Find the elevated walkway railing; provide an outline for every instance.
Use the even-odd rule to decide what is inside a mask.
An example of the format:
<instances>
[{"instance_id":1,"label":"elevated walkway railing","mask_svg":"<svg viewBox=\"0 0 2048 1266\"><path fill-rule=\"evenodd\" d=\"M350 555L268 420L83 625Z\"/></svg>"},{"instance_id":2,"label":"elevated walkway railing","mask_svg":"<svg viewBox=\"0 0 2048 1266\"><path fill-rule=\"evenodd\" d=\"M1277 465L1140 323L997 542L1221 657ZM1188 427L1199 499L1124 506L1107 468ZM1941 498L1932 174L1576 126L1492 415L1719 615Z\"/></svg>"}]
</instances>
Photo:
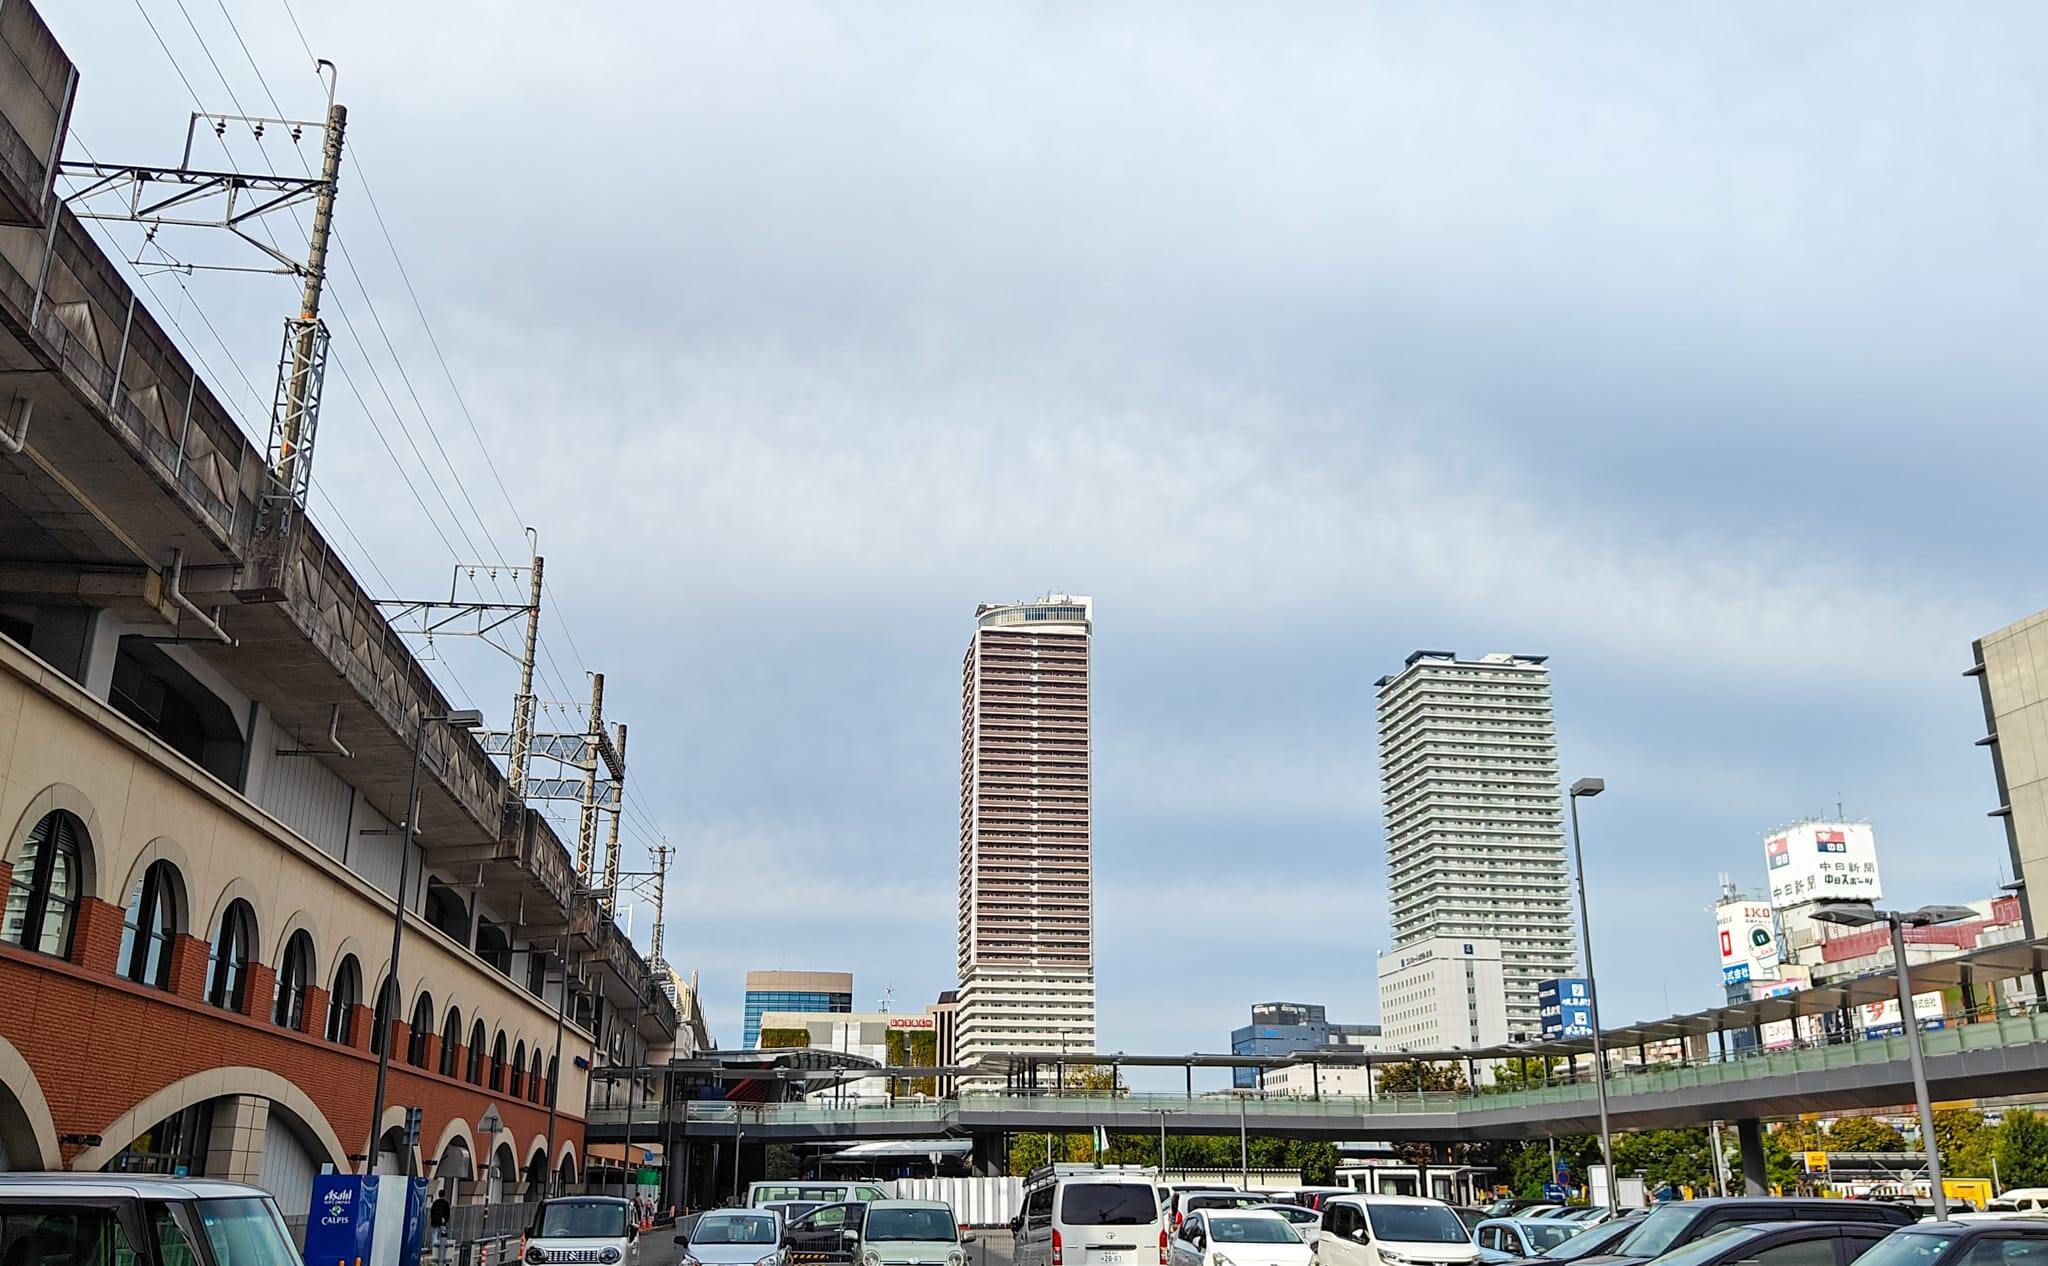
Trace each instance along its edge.
<instances>
[{"instance_id":1,"label":"elevated walkway railing","mask_svg":"<svg viewBox=\"0 0 2048 1266\"><path fill-rule=\"evenodd\" d=\"M1132 1116L1186 1114L1236 1115L1259 1121L1341 1116L1426 1116L1588 1102L1596 1095L1588 1067L1571 1080L1558 1075L1546 1084L1454 1091L1308 1096L1249 1093L1207 1095L1047 1088L1033 1094L968 1094L958 1098L891 1102L746 1104L696 1100L686 1105L689 1123L788 1125L938 1123L958 1114L1022 1116L1071 1112L1095 1104ZM1609 1096L1623 1097L1744 1083L1777 1076L1891 1064L1904 1073L1908 1058L1903 1032L1868 1038L1858 1034L1797 1038L1780 1047L1709 1053L1709 1058L1610 1068ZM1922 1019L1922 1047L1929 1060L1953 1053L2048 1043L2048 1014L2032 1007L2008 1007ZM586 1118L589 1125L622 1125L629 1120L624 1108L592 1108ZM662 1120L662 1104L636 1106L630 1120L642 1126ZM1628 1053L1610 1050L1611 1059Z\"/></svg>"}]
</instances>

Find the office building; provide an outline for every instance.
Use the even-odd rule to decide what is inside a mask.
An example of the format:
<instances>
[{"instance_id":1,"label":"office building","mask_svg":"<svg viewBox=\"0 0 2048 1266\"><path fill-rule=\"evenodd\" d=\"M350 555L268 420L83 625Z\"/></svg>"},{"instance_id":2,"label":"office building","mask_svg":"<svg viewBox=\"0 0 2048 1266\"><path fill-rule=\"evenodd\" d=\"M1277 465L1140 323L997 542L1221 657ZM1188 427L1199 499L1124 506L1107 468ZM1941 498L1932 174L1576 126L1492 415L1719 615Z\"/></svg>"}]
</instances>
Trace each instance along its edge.
<instances>
[{"instance_id":1,"label":"office building","mask_svg":"<svg viewBox=\"0 0 2048 1266\"><path fill-rule=\"evenodd\" d=\"M1497 653L1466 661L1453 652L1419 651L1409 656L1402 671L1378 681L1379 740L1387 840L1393 948L1381 959L1381 981L1407 979L1396 966L1426 944L1484 941L1498 944L1504 1015L1486 1018L1481 1028L1533 1035L1540 1031L1538 984L1578 973L1563 840L1561 802L1548 676L1543 657ZM1389 1000L1382 994L1383 1026Z\"/></svg>"},{"instance_id":2,"label":"office building","mask_svg":"<svg viewBox=\"0 0 2048 1266\"><path fill-rule=\"evenodd\" d=\"M1480 1048L1510 1040L1502 945L1496 940L1481 938L1432 937L1379 956L1378 973L1382 1036L1388 1050L1436 1051Z\"/></svg>"},{"instance_id":3,"label":"office building","mask_svg":"<svg viewBox=\"0 0 2048 1266\"><path fill-rule=\"evenodd\" d=\"M980 606L962 669L962 729L958 924L958 1057L963 1064L1003 1051L1083 1052L1095 1049L1095 993L1093 976L1090 673L1092 602L1088 597L1052 594L1031 603Z\"/></svg>"},{"instance_id":4,"label":"office building","mask_svg":"<svg viewBox=\"0 0 2048 1266\"><path fill-rule=\"evenodd\" d=\"M2031 938L2048 933L2048 611L2042 611L1990 634L1973 644L1973 664L1966 672L1978 680L1985 720L1985 734L1977 740L1991 756L1998 801L1989 814L2002 823L2010 855L2014 890L2019 896L2026 935Z\"/></svg>"},{"instance_id":5,"label":"office building","mask_svg":"<svg viewBox=\"0 0 2048 1266\"><path fill-rule=\"evenodd\" d=\"M750 971L745 977L743 1049L758 1048L762 1016L769 1011L824 1013L852 1011L853 976L843 972L770 970Z\"/></svg>"},{"instance_id":6,"label":"office building","mask_svg":"<svg viewBox=\"0 0 2048 1266\"><path fill-rule=\"evenodd\" d=\"M1305 1052L1322 1050L1351 1051L1380 1049L1381 1026L1332 1024L1327 1021L1325 1008L1318 1004L1274 1002L1254 1005L1251 1011L1251 1024L1231 1031L1232 1054L1283 1058ZM1259 1070L1252 1068L1233 1069L1233 1084L1242 1089L1259 1085ZM1273 1089L1269 1070L1266 1087Z\"/></svg>"}]
</instances>

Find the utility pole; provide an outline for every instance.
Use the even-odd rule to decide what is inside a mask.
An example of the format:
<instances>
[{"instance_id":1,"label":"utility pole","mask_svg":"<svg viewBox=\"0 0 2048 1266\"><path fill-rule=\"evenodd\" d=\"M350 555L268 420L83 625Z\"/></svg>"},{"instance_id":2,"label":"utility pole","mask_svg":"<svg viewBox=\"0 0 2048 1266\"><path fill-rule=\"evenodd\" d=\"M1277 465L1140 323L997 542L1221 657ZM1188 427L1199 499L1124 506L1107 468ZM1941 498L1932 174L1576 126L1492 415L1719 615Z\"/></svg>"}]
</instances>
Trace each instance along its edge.
<instances>
[{"instance_id":1,"label":"utility pole","mask_svg":"<svg viewBox=\"0 0 2048 1266\"><path fill-rule=\"evenodd\" d=\"M311 449L313 412L317 407L320 377L324 374L326 336L319 315L347 115L346 107L330 100L326 121L320 184L315 196L300 314L291 324L291 366L286 383L274 457L276 479L302 507L301 449Z\"/></svg>"},{"instance_id":2,"label":"utility pole","mask_svg":"<svg viewBox=\"0 0 2048 1266\"><path fill-rule=\"evenodd\" d=\"M526 796L526 780L536 700L533 691L543 587L544 558L536 553L532 557L527 615L522 656L519 692L515 697L514 715L508 757L508 807L524 807Z\"/></svg>"},{"instance_id":3,"label":"utility pole","mask_svg":"<svg viewBox=\"0 0 2048 1266\"><path fill-rule=\"evenodd\" d=\"M652 964L658 968L665 965L664 937L665 933L665 877L674 849L665 843L655 846L654 851L656 861L652 892L653 920L651 954Z\"/></svg>"},{"instance_id":4,"label":"utility pole","mask_svg":"<svg viewBox=\"0 0 2048 1266\"><path fill-rule=\"evenodd\" d=\"M585 888L593 887L598 802L597 795L597 764L594 753L604 740L604 729L602 717L604 674L592 673L592 689L588 718L588 731L593 754L591 761L585 769L579 821L576 867L579 881Z\"/></svg>"},{"instance_id":5,"label":"utility pole","mask_svg":"<svg viewBox=\"0 0 2048 1266\"><path fill-rule=\"evenodd\" d=\"M609 913L616 907L619 872L619 840L620 822L623 815L624 791L622 785L609 817L603 880L606 908ZM615 728L615 744L619 762L623 767L626 757L627 725L620 723Z\"/></svg>"}]
</instances>

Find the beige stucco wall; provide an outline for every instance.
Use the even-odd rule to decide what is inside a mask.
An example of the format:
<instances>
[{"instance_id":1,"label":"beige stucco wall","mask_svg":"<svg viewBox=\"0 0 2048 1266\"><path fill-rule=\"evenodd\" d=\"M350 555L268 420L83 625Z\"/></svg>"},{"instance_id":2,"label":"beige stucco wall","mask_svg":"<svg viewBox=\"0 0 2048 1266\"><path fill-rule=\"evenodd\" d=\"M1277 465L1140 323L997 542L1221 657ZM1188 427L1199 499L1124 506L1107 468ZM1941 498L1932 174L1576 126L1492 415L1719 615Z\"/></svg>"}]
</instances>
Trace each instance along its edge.
<instances>
[{"instance_id":1,"label":"beige stucco wall","mask_svg":"<svg viewBox=\"0 0 2048 1266\"><path fill-rule=\"evenodd\" d=\"M326 989L343 954L354 953L362 969L363 1002L371 1002L388 964L391 920L389 899L326 854L10 642L0 639L0 861L13 861L30 829L50 807L69 808L86 822L91 842L86 894L121 908L144 866L159 855L177 863L187 892L187 932L208 940L229 899L246 897L255 911L260 961L275 967L288 934L303 926L313 935L316 984ZM502 1028L510 1049L521 1040L552 1055L556 1013L417 916L409 916L400 975L400 1021L408 1020L421 989L431 993L438 1027L451 1004L461 1010L464 1035L479 1016L493 1035ZM573 1058L592 1054L591 1036L571 1024L565 1032L558 1102L566 1112L581 1114L587 1080Z\"/></svg>"}]
</instances>

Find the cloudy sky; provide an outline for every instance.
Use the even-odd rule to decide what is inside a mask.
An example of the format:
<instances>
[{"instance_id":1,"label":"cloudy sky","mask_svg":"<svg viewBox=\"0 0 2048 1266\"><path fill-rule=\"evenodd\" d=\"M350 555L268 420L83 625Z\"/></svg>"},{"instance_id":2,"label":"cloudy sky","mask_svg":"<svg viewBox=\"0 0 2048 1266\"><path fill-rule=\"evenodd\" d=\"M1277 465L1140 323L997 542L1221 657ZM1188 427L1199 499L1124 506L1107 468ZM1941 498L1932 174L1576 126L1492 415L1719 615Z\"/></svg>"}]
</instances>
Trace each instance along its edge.
<instances>
[{"instance_id":1,"label":"cloudy sky","mask_svg":"<svg viewBox=\"0 0 2048 1266\"><path fill-rule=\"evenodd\" d=\"M630 723L638 841L659 830L678 846L667 954L701 973L717 1035L736 1042L745 969L851 968L859 1003L919 1007L952 982L960 661L976 604L1060 589L1094 595L1099 988L1105 1049L1218 1049L1255 1000L1321 1000L1338 1020L1375 1017L1374 956L1387 942L1371 684L1418 647L1550 654L1564 774L1609 780L1586 820L1590 886L1611 1021L1706 1005L1718 991L1708 906L1720 873L1759 885L1763 830L1840 804L1875 821L1888 895L1906 902L1984 897L2004 878L1969 642L2048 603L2040 533L2048 40L2029 6L974 5L385 3L380 0L110 0L43 7L83 72L73 142L102 158L172 159L191 108L317 114L323 97L299 38L338 64L351 116L330 375L315 515L377 587L431 593L456 559L519 558L531 523L550 562L549 695L580 698L586 667L607 671L611 714ZM288 280L205 274L151 282L215 381L260 426ZM514 679L488 652L437 646L437 672L503 723ZM299 162L273 128L262 150L283 171Z\"/></svg>"}]
</instances>

